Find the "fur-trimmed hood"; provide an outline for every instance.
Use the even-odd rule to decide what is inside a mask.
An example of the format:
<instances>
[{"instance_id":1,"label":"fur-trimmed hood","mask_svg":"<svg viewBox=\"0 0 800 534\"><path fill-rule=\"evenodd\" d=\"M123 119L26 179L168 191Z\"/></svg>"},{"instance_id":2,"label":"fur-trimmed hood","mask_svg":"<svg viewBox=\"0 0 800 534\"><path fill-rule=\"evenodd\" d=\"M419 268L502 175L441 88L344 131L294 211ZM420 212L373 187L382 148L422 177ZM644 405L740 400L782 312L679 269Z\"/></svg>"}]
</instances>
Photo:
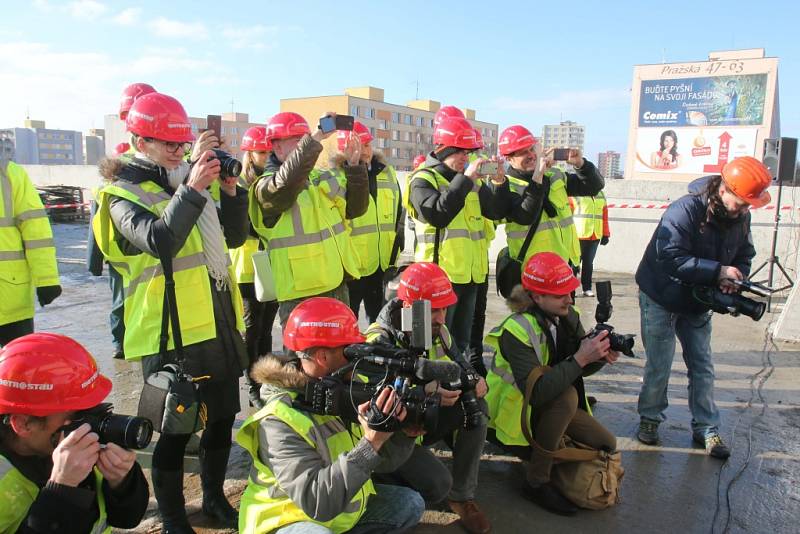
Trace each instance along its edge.
<instances>
[{"instance_id":1,"label":"fur-trimmed hood","mask_svg":"<svg viewBox=\"0 0 800 534\"><path fill-rule=\"evenodd\" d=\"M100 175L105 179L109 181L114 181L123 168L125 167L126 163L119 158L102 158L98 164L98 170Z\"/></svg>"},{"instance_id":2,"label":"fur-trimmed hood","mask_svg":"<svg viewBox=\"0 0 800 534\"><path fill-rule=\"evenodd\" d=\"M513 313L522 313L528 310L534 303L527 291L523 287L521 284L517 284L512 290L511 294L506 301L507 306Z\"/></svg>"},{"instance_id":3,"label":"fur-trimmed hood","mask_svg":"<svg viewBox=\"0 0 800 534\"><path fill-rule=\"evenodd\" d=\"M303 389L309 380L309 377L303 373L299 366L299 360L292 360L286 361L277 355L273 354L268 354L255 363L249 375L256 381L263 384L267 384L287 389Z\"/></svg>"}]
</instances>

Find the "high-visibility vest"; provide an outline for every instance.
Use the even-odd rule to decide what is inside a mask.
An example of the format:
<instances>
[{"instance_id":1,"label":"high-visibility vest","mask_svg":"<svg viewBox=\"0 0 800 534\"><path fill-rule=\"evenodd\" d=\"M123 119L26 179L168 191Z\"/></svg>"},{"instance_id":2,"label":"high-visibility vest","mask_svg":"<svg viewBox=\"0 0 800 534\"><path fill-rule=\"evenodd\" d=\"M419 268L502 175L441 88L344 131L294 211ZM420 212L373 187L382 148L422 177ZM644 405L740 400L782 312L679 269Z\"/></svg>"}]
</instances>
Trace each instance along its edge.
<instances>
[{"instance_id":1,"label":"high-visibility vest","mask_svg":"<svg viewBox=\"0 0 800 534\"><path fill-rule=\"evenodd\" d=\"M351 500L343 512L327 522L315 521L293 502L281 487L270 467L262 462L259 453L258 433L261 420L270 416L276 417L287 425L317 450L325 466L330 466L342 455L347 453L356 446L361 436L361 429L356 425L349 425L338 417L308 413L294 408L291 402L297 394L282 392L269 397L265 406L246 420L236 435L236 441L249 452L253 460L246 488L241 498L239 517L239 533L250 534L271 532L285 525L303 521L311 521L324 526L336 533L346 532L356 524L366 509L368 497L376 492L373 483L368 479Z\"/></svg>"},{"instance_id":2,"label":"high-visibility vest","mask_svg":"<svg viewBox=\"0 0 800 534\"><path fill-rule=\"evenodd\" d=\"M574 223L566 189L566 175L560 168L552 167L545 172L545 176L549 177L551 183L548 198L555 207L557 216L551 218L543 209L539 223L526 253L523 264L533 255L539 252L552 252L558 254L562 259L575 265L580 264L580 245ZM505 225L510 257L517 258L530 226L509 222ZM525 181L508 175L509 184L512 191L520 196L529 184Z\"/></svg>"},{"instance_id":3,"label":"high-visibility vest","mask_svg":"<svg viewBox=\"0 0 800 534\"><path fill-rule=\"evenodd\" d=\"M370 194L366 213L354 219L349 220L351 228L350 234L353 245L358 255L360 276L364 277L373 274L379 267L385 271L390 265L391 253L396 235L396 226L400 196L400 190L394 168L387 165L377 176L377 192L375 200ZM341 186L346 184L345 175L341 170L336 174Z\"/></svg>"},{"instance_id":4,"label":"high-visibility vest","mask_svg":"<svg viewBox=\"0 0 800 534\"><path fill-rule=\"evenodd\" d=\"M38 193L23 168L12 162L0 162L0 326L34 317L34 289L38 287L60 285L53 236L49 220Z\"/></svg>"},{"instance_id":5,"label":"high-visibility vest","mask_svg":"<svg viewBox=\"0 0 800 534\"><path fill-rule=\"evenodd\" d=\"M530 421L531 405L524 406L524 392L520 390L515 380L511 366L502 353L500 346L500 337L507 331L531 349L536 359L542 365L549 365L550 359L546 336L533 315L526 313L515 313L505 318L502 323L490 331L484 342L492 347L493 355L486 379L488 390L486 401L489 407L490 416L489 427L494 429L497 437L503 444L525 446L529 445L521 429L521 415L524 408ZM584 406L588 413L592 413L585 398Z\"/></svg>"},{"instance_id":6,"label":"high-visibility vest","mask_svg":"<svg viewBox=\"0 0 800 534\"><path fill-rule=\"evenodd\" d=\"M231 261L234 274L234 281L238 284L243 284L254 283L255 272L252 260L253 254L257 252L259 247L259 238L248 235L244 244L234 249L229 249L229 254ZM247 190L249 187L243 175L239 177L239 186Z\"/></svg>"},{"instance_id":7,"label":"high-visibility vest","mask_svg":"<svg viewBox=\"0 0 800 534\"><path fill-rule=\"evenodd\" d=\"M110 196L120 197L143 207L160 218L172 197L152 180L139 183L117 180L102 188L98 197L98 210L92 222L97 243L106 258L122 275L125 294L124 305L124 320L126 327L124 350L126 359L136 359L158 353L162 326L165 280L159 258L143 252L135 255L125 255L116 244L117 231L110 217ZM184 244L172 260L177 304L183 344L187 346L217 337L211 282L206 265L202 238L199 227L195 224ZM244 330L241 296L237 284L231 284L230 290L238 330ZM168 349L174 349L173 336L169 335ZM229 264L228 271L230 278L235 279L232 268Z\"/></svg>"},{"instance_id":8,"label":"high-visibility vest","mask_svg":"<svg viewBox=\"0 0 800 534\"><path fill-rule=\"evenodd\" d=\"M414 227L417 239L417 245L415 253L415 261L433 261L436 236L438 231L438 264L447 274L452 283L463 284L474 282L479 283L484 281L488 272L488 258L484 249L486 234L485 219L481 213L480 202L478 194L481 184L480 180L476 180L474 187L467 195L464 206L446 228L439 229L428 223L421 220L410 200L411 183L415 180L426 180L443 194L448 188L450 183L433 168L424 168L414 172L408 179L404 193L404 202L410 216L415 219Z\"/></svg>"},{"instance_id":9,"label":"high-visibility vest","mask_svg":"<svg viewBox=\"0 0 800 534\"><path fill-rule=\"evenodd\" d=\"M344 219L346 206L345 196L346 190L330 172L313 169L305 187L298 195L293 205L281 214L274 226L268 228L264 223L263 216L255 192L255 183L249 188L249 212L251 223L268 251L278 300L283 301L313 296L335 289L343 282L345 271L354 279L359 279L359 260ZM258 179L263 179L275 173L270 171Z\"/></svg>"},{"instance_id":10,"label":"high-visibility vest","mask_svg":"<svg viewBox=\"0 0 800 534\"><path fill-rule=\"evenodd\" d=\"M575 223L576 231L579 239L599 239L604 235L603 226L604 211L606 204L606 198L601 190L596 196L587 196L571 197L574 204L574 211L573 216Z\"/></svg>"},{"instance_id":11,"label":"high-visibility vest","mask_svg":"<svg viewBox=\"0 0 800 534\"><path fill-rule=\"evenodd\" d=\"M15 533L26 517L31 506L36 499L40 490L34 483L23 475L8 459L0 454L0 495L3 505L0 509L0 533ZM96 497L99 515L91 530L91 534L111 533L112 529L107 523L107 515L103 492L103 477L95 466L93 470Z\"/></svg>"}]
</instances>

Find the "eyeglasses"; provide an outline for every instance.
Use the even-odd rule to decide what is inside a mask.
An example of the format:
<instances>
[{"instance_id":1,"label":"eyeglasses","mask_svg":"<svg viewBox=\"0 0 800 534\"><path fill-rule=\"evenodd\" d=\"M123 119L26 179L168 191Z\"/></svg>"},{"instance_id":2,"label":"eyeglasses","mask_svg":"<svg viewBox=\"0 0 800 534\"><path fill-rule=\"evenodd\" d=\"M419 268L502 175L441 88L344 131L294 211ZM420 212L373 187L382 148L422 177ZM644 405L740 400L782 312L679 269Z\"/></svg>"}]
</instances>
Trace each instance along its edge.
<instances>
[{"instance_id":1,"label":"eyeglasses","mask_svg":"<svg viewBox=\"0 0 800 534\"><path fill-rule=\"evenodd\" d=\"M163 145L168 153L176 153L180 149L184 153L189 151L192 146L192 142L172 142L151 138L144 138L145 141L151 143L157 143Z\"/></svg>"}]
</instances>

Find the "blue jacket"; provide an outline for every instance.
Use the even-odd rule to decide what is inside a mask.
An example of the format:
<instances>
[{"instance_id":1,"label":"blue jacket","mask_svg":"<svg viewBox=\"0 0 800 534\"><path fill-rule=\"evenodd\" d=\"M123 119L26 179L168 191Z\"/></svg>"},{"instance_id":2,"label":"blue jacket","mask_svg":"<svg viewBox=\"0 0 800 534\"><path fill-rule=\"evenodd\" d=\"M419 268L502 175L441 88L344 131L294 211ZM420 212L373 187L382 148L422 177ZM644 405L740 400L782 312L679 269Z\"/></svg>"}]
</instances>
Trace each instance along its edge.
<instances>
[{"instance_id":1,"label":"blue jacket","mask_svg":"<svg viewBox=\"0 0 800 534\"><path fill-rule=\"evenodd\" d=\"M689 185L690 193L673 202L664 213L646 249L636 274L636 281L641 291L672 313L704 313L709 307L696 301L692 295L692 285L716 286L721 265L735 266L746 277L749 273L755 252L750 231L751 216L749 212L733 220L721 222L712 217L707 221L707 198L703 191L710 177L703 177Z\"/></svg>"}]
</instances>

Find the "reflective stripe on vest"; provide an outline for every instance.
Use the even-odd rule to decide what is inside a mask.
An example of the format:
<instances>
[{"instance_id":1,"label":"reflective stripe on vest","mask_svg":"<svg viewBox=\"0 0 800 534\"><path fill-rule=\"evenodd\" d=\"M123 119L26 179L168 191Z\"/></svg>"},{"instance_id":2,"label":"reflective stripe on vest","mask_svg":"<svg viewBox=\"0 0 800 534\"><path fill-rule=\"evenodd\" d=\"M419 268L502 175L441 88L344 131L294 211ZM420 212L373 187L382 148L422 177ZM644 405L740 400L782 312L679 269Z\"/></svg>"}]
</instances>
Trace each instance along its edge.
<instances>
[{"instance_id":1,"label":"reflective stripe on vest","mask_svg":"<svg viewBox=\"0 0 800 534\"><path fill-rule=\"evenodd\" d=\"M117 231L111 220L109 208L110 196L121 197L144 208L160 218L171 199L170 195L155 183L149 181L136 184L122 180L118 180L106 186L99 192L97 213L92 222L97 243L104 255L122 274L125 291L125 316L126 332L124 343L126 358L135 359L158 353L161 330L165 280L159 259L146 253L127 255L120 250L116 243ZM172 259L177 301L184 346L215 338L217 334L213 304L211 282L205 262L202 237L196 224L190 232L183 246ZM243 330L241 295L236 284L231 284L230 293L237 323L237 329ZM175 347L170 335L168 350ZM235 279L230 264L228 270L230 278Z\"/></svg>"},{"instance_id":2,"label":"reflective stripe on vest","mask_svg":"<svg viewBox=\"0 0 800 534\"><path fill-rule=\"evenodd\" d=\"M312 414L300 411L291 405L295 394L286 392L274 395L268 399L266 406L246 420L237 434L236 441L252 455L253 462L247 486L240 502L239 531L246 534L270 532L285 525L303 521L311 521L322 525L337 533L349 531L365 512L369 496L376 493L372 482L368 479L339 515L327 522L314 521L297 506L279 486L276 478L268 465L262 463L259 454L258 434L260 423L265 417L275 417L289 426L318 452L325 466L330 466L342 455L353 449L360 438L360 428L349 428L337 417Z\"/></svg>"},{"instance_id":3,"label":"reflective stripe on vest","mask_svg":"<svg viewBox=\"0 0 800 534\"><path fill-rule=\"evenodd\" d=\"M550 189L548 198L556 210L556 217L551 217L543 211L535 233L526 253L523 265L534 253L549 251L557 254L566 261L578 266L580 259L580 246L566 191L566 175L559 168L552 168L544 173L550 180ZM530 226L509 222L505 225L510 257L517 258ZM520 194L529 185L523 180L509 176L508 180L514 193Z\"/></svg>"},{"instance_id":4,"label":"reflective stripe on vest","mask_svg":"<svg viewBox=\"0 0 800 534\"><path fill-rule=\"evenodd\" d=\"M482 215L478 193L482 183L478 180L465 199L465 205L445 228L439 230L438 264L447 274L451 282L461 284L484 281L488 272L488 260L485 243L485 219ZM433 168L426 168L414 172L408 179L404 193L404 202L410 216L415 219L414 224L417 241L417 247L415 253L415 261L433 261L437 229L433 226L421 220L410 201L411 182L418 179L425 180L438 189L440 194L447 191L450 183Z\"/></svg>"},{"instance_id":5,"label":"reflective stripe on vest","mask_svg":"<svg viewBox=\"0 0 800 534\"><path fill-rule=\"evenodd\" d=\"M581 239L590 239L588 238L600 239L603 235L603 214L606 201L604 194L601 190L596 196L591 197L587 196L573 197L575 205L574 215L577 235Z\"/></svg>"},{"instance_id":6,"label":"reflective stripe on vest","mask_svg":"<svg viewBox=\"0 0 800 534\"><path fill-rule=\"evenodd\" d=\"M359 271L362 277L373 274L379 267L384 271L388 269L392 249L396 235L396 228L397 212L399 208L400 191L395 172L391 166L387 166L376 176L376 197L368 196L368 204L367 211L362 215L348 221L351 226L350 235L359 260ZM337 178L344 183L345 175L340 169L337 173Z\"/></svg>"},{"instance_id":7,"label":"reflective stripe on vest","mask_svg":"<svg viewBox=\"0 0 800 534\"><path fill-rule=\"evenodd\" d=\"M332 174L314 169L309 175L309 180L291 207L279 216L274 226L267 228L253 185L249 190L249 212L251 223L268 251L277 293L277 301L283 301L317 295L334 289L342 283L345 271L354 279L359 278L358 257L344 221L346 206L345 187L341 186ZM259 180L271 177L275 173L268 171Z\"/></svg>"},{"instance_id":8,"label":"reflective stripe on vest","mask_svg":"<svg viewBox=\"0 0 800 534\"><path fill-rule=\"evenodd\" d=\"M8 459L0 454L0 495L3 504L0 508L0 532L16 532L26 517L31 506L38 496L40 489L30 480L23 475ZM94 534L110 533L112 531L107 522L106 506L102 489L103 478L96 466L93 470L98 517L89 533Z\"/></svg>"}]
</instances>

